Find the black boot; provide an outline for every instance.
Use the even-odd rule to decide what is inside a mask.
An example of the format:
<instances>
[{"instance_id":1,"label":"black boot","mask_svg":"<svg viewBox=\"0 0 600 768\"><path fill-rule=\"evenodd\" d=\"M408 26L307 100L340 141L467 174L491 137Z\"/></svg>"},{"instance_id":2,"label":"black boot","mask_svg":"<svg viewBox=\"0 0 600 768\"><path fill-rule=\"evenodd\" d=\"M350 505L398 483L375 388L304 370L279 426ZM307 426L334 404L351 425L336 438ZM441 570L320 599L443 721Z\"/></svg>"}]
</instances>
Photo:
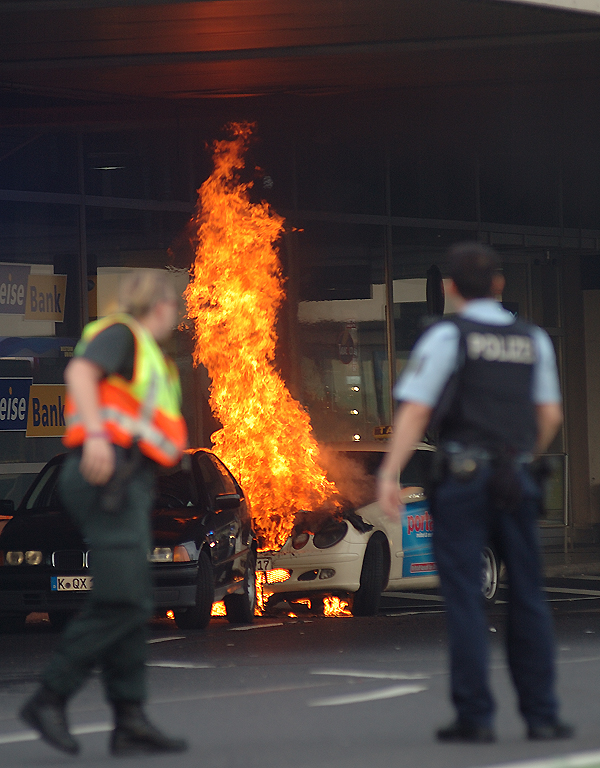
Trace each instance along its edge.
<instances>
[{"instance_id":1,"label":"black boot","mask_svg":"<svg viewBox=\"0 0 600 768\"><path fill-rule=\"evenodd\" d=\"M115 715L115 728L111 737L110 749L113 755L120 756L168 752L184 752L189 746L185 740L171 738L165 735L149 722L143 710L141 703L129 701L112 702Z\"/></svg>"},{"instance_id":2,"label":"black boot","mask_svg":"<svg viewBox=\"0 0 600 768\"><path fill-rule=\"evenodd\" d=\"M491 727L463 721L458 719L446 727L436 730L436 737L439 741L448 742L481 743L493 743L496 739L494 731Z\"/></svg>"},{"instance_id":3,"label":"black boot","mask_svg":"<svg viewBox=\"0 0 600 768\"><path fill-rule=\"evenodd\" d=\"M557 719L553 721L545 724L529 724L527 736L531 740L552 740L572 738L575 734L575 728L572 726Z\"/></svg>"},{"instance_id":4,"label":"black boot","mask_svg":"<svg viewBox=\"0 0 600 768\"><path fill-rule=\"evenodd\" d=\"M78 743L69 732L66 717L66 698L60 696L42 685L26 703L19 713L22 720L39 733L43 740L56 748L73 755L77 754L80 748Z\"/></svg>"}]
</instances>

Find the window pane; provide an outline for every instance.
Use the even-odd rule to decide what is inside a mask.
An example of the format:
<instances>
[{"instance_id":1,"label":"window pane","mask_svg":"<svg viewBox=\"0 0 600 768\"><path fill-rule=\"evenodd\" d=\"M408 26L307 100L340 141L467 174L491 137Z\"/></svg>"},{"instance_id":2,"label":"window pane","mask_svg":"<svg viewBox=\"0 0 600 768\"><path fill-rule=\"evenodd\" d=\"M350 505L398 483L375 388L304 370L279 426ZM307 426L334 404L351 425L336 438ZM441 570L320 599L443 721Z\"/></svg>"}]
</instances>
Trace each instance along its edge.
<instances>
[{"instance_id":1,"label":"window pane","mask_svg":"<svg viewBox=\"0 0 600 768\"><path fill-rule=\"evenodd\" d=\"M373 428L389 421L389 390L385 338L385 292L383 282L384 228L368 226L306 223L298 238L299 260L303 270L299 278L300 294L298 335L302 399L309 410L317 439L325 441L373 440Z\"/></svg>"}]
</instances>

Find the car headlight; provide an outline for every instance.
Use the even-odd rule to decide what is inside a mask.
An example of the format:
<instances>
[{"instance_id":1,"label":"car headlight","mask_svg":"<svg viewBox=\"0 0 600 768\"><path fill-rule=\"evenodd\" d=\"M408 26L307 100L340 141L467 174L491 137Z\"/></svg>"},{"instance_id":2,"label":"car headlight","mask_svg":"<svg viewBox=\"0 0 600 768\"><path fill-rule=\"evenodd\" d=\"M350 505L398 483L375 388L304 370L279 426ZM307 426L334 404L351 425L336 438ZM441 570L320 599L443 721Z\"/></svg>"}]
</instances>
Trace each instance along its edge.
<instances>
[{"instance_id":1,"label":"car headlight","mask_svg":"<svg viewBox=\"0 0 600 768\"><path fill-rule=\"evenodd\" d=\"M190 553L184 545L178 545L174 548L173 555L173 562L190 562L191 560Z\"/></svg>"},{"instance_id":2,"label":"car headlight","mask_svg":"<svg viewBox=\"0 0 600 768\"><path fill-rule=\"evenodd\" d=\"M155 547L149 555L149 561L159 563L168 563L173 562L174 557L174 553L172 548L168 547Z\"/></svg>"},{"instance_id":3,"label":"car headlight","mask_svg":"<svg viewBox=\"0 0 600 768\"><path fill-rule=\"evenodd\" d=\"M192 559L188 550L184 545L178 545L173 548L167 547L155 547L149 555L148 558L150 562L159 563L188 562Z\"/></svg>"},{"instance_id":4,"label":"car headlight","mask_svg":"<svg viewBox=\"0 0 600 768\"><path fill-rule=\"evenodd\" d=\"M21 565L24 560L24 553L21 551L7 551L5 554L5 561L6 565L15 566Z\"/></svg>"},{"instance_id":5,"label":"car headlight","mask_svg":"<svg viewBox=\"0 0 600 768\"><path fill-rule=\"evenodd\" d=\"M327 525L318 532L313 535L313 542L315 546L320 549L324 549L329 548L340 542L344 537L348 529L347 523L345 521L335 522Z\"/></svg>"},{"instance_id":6,"label":"car headlight","mask_svg":"<svg viewBox=\"0 0 600 768\"><path fill-rule=\"evenodd\" d=\"M43 560L43 553L40 551L25 551L25 564L35 566L41 564Z\"/></svg>"},{"instance_id":7,"label":"car headlight","mask_svg":"<svg viewBox=\"0 0 600 768\"><path fill-rule=\"evenodd\" d=\"M308 532L300 532L302 533L295 534L292 539L292 545L293 549L298 550L302 549L310 540L310 536Z\"/></svg>"}]
</instances>

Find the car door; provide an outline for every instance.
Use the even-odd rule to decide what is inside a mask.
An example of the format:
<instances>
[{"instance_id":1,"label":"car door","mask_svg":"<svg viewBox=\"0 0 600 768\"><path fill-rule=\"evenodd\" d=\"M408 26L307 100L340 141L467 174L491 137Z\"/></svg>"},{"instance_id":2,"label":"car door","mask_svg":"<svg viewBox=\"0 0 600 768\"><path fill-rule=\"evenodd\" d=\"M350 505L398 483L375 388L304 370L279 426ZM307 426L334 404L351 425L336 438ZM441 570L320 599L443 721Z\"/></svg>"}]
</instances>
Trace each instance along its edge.
<instances>
[{"instance_id":1,"label":"car door","mask_svg":"<svg viewBox=\"0 0 600 768\"><path fill-rule=\"evenodd\" d=\"M219 509L217 497L226 494L237 494L237 490L231 477L225 468L213 454L198 452L193 457L196 465L195 473L200 483L207 502L208 514L205 522L207 530L207 539L209 543L215 579L215 586L223 586L233 581L233 565L236 547L236 543L240 530L239 506L226 509Z\"/></svg>"}]
</instances>

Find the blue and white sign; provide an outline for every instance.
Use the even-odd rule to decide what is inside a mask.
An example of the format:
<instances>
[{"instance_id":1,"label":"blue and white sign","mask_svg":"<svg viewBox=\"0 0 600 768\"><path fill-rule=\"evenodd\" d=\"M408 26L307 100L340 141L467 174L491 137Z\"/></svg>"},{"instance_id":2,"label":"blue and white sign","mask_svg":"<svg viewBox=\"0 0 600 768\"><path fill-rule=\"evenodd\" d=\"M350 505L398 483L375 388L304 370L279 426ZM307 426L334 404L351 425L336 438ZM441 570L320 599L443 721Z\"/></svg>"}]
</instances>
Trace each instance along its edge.
<instances>
[{"instance_id":1,"label":"blue and white sign","mask_svg":"<svg viewBox=\"0 0 600 768\"><path fill-rule=\"evenodd\" d=\"M428 504L425 500L407 504L402 515L402 529L403 555L402 577L411 577L437 574L437 567L434 559L432 546L433 522L428 509Z\"/></svg>"},{"instance_id":2,"label":"blue and white sign","mask_svg":"<svg viewBox=\"0 0 600 768\"><path fill-rule=\"evenodd\" d=\"M32 378L0 378L0 431L26 431L27 427L27 416L28 412L30 388L32 384Z\"/></svg>"}]
</instances>

